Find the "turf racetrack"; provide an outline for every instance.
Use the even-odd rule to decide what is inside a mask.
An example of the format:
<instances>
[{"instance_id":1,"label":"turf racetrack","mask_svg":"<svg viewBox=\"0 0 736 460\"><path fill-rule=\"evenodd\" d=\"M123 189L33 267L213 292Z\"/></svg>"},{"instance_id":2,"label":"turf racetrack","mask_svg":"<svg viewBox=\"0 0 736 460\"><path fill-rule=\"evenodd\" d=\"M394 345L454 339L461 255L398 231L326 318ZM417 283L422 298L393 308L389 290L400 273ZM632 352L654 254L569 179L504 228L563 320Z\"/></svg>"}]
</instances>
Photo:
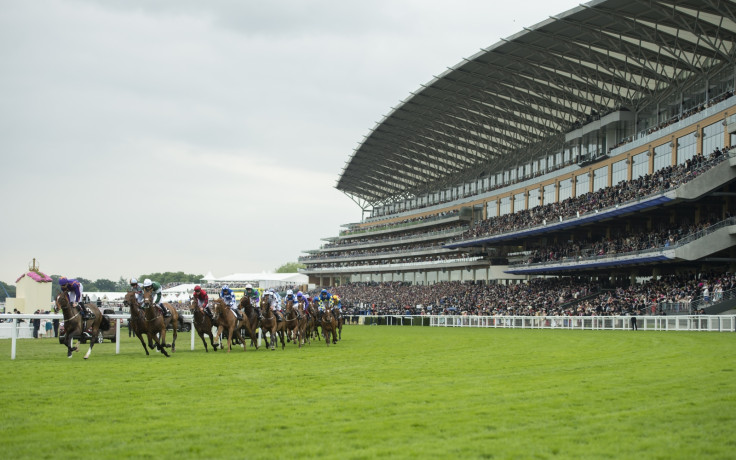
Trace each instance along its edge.
<instances>
[{"instance_id":1,"label":"turf racetrack","mask_svg":"<svg viewBox=\"0 0 736 460\"><path fill-rule=\"evenodd\" d=\"M3 458L341 458L733 458L736 454L736 336L732 333L463 329L417 327L345 326L341 343L327 348L322 341L300 350L290 343L284 351L243 349L205 354L198 337L195 351L189 351L189 333L179 334L178 350L169 360L156 353L146 357L136 339L123 338L120 356L112 343L97 344L88 362L82 359L86 346L70 360L56 339L19 340L16 361L10 360L10 340L0 340L0 382L3 392L0 444Z\"/></svg>"}]
</instances>

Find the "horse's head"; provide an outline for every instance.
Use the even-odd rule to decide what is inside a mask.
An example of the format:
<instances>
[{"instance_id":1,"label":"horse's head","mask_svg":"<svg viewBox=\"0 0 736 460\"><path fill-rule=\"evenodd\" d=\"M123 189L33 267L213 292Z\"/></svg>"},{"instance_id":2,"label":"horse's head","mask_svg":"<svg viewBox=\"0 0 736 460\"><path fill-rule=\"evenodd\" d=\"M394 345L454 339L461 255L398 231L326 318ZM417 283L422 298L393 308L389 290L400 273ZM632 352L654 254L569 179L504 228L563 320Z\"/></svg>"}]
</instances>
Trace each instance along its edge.
<instances>
[{"instance_id":1,"label":"horse's head","mask_svg":"<svg viewBox=\"0 0 736 460\"><path fill-rule=\"evenodd\" d=\"M148 286L143 288L143 303L141 307L145 309L153 305L154 293L153 288L152 286Z\"/></svg>"},{"instance_id":2,"label":"horse's head","mask_svg":"<svg viewBox=\"0 0 736 460\"><path fill-rule=\"evenodd\" d=\"M127 292L122 303L126 306L130 308L134 307L139 307L136 297L135 293L134 291L131 291Z\"/></svg>"},{"instance_id":3,"label":"horse's head","mask_svg":"<svg viewBox=\"0 0 736 460\"><path fill-rule=\"evenodd\" d=\"M69 300L67 296L64 292L61 292L56 298L55 300L56 306L62 310L69 309L71 306Z\"/></svg>"}]
</instances>

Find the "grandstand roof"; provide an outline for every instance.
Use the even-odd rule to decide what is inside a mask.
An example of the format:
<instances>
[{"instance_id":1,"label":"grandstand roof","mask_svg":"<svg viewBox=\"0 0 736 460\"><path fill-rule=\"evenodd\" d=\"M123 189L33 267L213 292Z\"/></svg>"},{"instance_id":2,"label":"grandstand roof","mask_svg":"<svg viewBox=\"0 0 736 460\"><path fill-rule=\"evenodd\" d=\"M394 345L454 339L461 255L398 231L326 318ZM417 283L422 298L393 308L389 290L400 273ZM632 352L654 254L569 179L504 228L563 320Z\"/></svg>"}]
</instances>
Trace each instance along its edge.
<instances>
[{"instance_id":1,"label":"grandstand roof","mask_svg":"<svg viewBox=\"0 0 736 460\"><path fill-rule=\"evenodd\" d=\"M577 122L591 116L622 109L634 112L679 92L692 77L733 65L736 49L736 2L729 0L595 0L560 14L499 42L452 67L413 93L379 121L347 161L336 188L356 199L374 205L445 188L458 183L524 163L562 146L565 134Z\"/></svg>"}]
</instances>

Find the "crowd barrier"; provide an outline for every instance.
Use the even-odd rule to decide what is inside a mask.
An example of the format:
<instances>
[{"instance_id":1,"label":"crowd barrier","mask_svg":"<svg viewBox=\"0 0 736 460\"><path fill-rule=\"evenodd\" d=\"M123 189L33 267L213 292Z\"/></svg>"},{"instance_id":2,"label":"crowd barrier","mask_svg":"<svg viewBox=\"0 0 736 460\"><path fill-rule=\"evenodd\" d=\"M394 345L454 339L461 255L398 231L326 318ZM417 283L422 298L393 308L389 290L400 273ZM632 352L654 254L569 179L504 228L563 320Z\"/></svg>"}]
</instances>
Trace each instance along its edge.
<instances>
[{"instance_id":1,"label":"crowd barrier","mask_svg":"<svg viewBox=\"0 0 736 460\"><path fill-rule=\"evenodd\" d=\"M662 331L698 331L721 332L736 332L736 315L687 315L665 316L470 316L424 315L420 316L406 315L396 315L348 317L349 321L364 325L451 327L500 328L535 329L605 330L629 330L633 328L632 320L636 321L637 330Z\"/></svg>"}]
</instances>

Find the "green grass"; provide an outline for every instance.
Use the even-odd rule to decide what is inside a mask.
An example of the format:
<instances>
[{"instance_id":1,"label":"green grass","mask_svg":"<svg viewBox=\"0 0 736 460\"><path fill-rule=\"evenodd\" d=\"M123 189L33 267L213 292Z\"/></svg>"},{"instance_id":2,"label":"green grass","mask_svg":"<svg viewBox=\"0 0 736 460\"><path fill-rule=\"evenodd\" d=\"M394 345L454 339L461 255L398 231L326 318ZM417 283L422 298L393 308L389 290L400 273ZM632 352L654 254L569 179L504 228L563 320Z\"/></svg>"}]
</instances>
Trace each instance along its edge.
<instances>
[{"instance_id":1,"label":"green grass","mask_svg":"<svg viewBox=\"0 0 736 460\"><path fill-rule=\"evenodd\" d=\"M86 345L71 360L55 339L19 340L16 360L10 360L10 340L0 340L0 383L3 393L0 445L2 458L301 458L716 458L733 458L736 445L732 431L736 424L736 335L727 333L529 330L346 326L341 343L326 349L323 341L300 350L288 343L285 351L238 350L205 354L198 337L195 352L189 351L189 334L179 334L179 350L169 360L157 354L145 357L139 344L125 336L118 356L112 343L97 344L89 361L82 360Z\"/></svg>"}]
</instances>

